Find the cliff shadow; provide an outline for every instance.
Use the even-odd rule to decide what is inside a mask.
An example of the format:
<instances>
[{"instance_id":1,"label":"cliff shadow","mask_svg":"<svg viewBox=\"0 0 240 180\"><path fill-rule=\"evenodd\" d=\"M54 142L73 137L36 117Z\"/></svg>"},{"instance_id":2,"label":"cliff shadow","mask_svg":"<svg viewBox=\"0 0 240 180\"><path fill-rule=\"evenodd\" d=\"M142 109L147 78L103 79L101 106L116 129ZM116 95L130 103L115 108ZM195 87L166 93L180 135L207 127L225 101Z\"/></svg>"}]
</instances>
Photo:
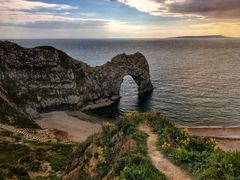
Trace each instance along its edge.
<instances>
[{"instance_id":1,"label":"cliff shadow","mask_svg":"<svg viewBox=\"0 0 240 180\"><path fill-rule=\"evenodd\" d=\"M125 75L123 79L121 85L120 94L121 98L119 100L115 101L112 105L105 107L98 108L93 110L88 110L87 113L89 113L101 117L99 118L113 119L117 119L121 117L126 113L130 111L135 111L145 112L151 110L152 91L151 91L141 94L138 93L138 86L136 82L131 75Z\"/></svg>"}]
</instances>

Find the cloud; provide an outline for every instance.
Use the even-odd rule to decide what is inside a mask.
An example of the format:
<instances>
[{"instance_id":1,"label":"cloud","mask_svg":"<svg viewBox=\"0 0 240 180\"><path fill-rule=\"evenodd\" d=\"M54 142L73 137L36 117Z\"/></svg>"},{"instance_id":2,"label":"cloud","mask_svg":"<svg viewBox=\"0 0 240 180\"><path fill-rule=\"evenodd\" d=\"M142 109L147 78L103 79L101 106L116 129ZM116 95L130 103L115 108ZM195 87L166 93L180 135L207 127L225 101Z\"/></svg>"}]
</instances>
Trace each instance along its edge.
<instances>
[{"instance_id":1,"label":"cloud","mask_svg":"<svg viewBox=\"0 0 240 180\"><path fill-rule=\"evenodd\" d=\"M119 2L135 8L143 12L149 13L153 15L160 16L195 16L204 18L225 19L231 19L240 18L240 0L110 0L113 2Z\"/></svg>"},{"instance_id":2,"label":"cloud","mask_svg":"<svg viewBox=\"0 0 240 180\"><path fill-rule=\"evenodd\" d=\"M0 23L0 26L6 26L10 27L10 26L27 28L36 29L66 29L64 30L71 29L101 29L107 26L110 22L110 21L85 19L80 19L82 20L73 20L55 21L37 21L26 23L19 24L7 23Z\"/></svg>"},{"instance_id":3,"label":"cloud","mask_svg":"<svg viewBox=\"0 0 240 180\"><path fill-rule=\"evenodd\" d=\"M51 9L62 10L77 9L77 7L69 6L71 5L61 4L55 4L47 3L36 1L18 0L5 0L0 3L0 11L8 11L25 10L42 9Z\"/></svg>"},{"instance_id":4,"label":"cloud","mask_svg":"<svg viewBox=\"0 0 240 180\"><path fill-rule=\"evenodd\" d=\"M78 24L76 23L86 24L90 22L97 23L101 22L105 23L111 20L99 19L75 18L58 15L51 13L34 12L14 11L3 11L1 12L0 21L0 26L4 26L9 25L14 26L14 25L18 26L27 27L27 26L32 27L38 27L34 25L39 24L38 28L41 28L41 24L46 26L47 25L51 26L49 27L53 27L55 26L50 24L52 23L56 23L60 25L65 22L67 26L67 24ZM65 13L62 14L65 15Z\"/></svg>"},{"instance_id":5,"label":"cloud","mask_svg":"<svg viewBox=\"0 0 240 180\"><path fill-rule=\"evenodd\" d=\"M69 29L80 28L84 29L95 28L100 28L108 25L111 20L100 19L86 18L76 18L68 17L69 13L65 11L67 10L74 9L78 8L69 5L63 4L54 4L46 3L38 1L16 0L7 0L0 3L0 28L7 27L7 26L12 27L32 28L45 29ZM50 9L59 10L59 13L51 13L48 11L41 11L41 9ZM32 11L25 11L30 10Z\"/></svg>"}]
</instances>

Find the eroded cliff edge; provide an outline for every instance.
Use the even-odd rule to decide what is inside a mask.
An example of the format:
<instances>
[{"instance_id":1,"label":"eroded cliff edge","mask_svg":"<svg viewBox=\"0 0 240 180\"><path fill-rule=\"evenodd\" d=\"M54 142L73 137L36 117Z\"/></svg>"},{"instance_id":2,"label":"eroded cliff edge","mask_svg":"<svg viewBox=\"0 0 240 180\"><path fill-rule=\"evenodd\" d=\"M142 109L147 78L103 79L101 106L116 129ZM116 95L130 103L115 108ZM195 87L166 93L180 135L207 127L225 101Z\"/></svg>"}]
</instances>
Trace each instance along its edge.
<instances>
[{"instance_id":1,"label":"eroded cliff edge","mask_svg":"<svg viewBox=\"0 0 240 180\"><path fill-rule=\"evenodd\" d=\"M140 53L136 53L132 55L121 54L116 56L109 62L101 66L93 67L72 58L65 53L50 46L45 46L33 48L24 48L14 43L7 41L0 41L0 86L10 99L14 103L19 107L22 107L24 111L33 116L36 112L52 109L64 108L68 109L71 108L84 110L96 108L102 106L107 106L111 104L120 97L119 93L121 84L124 76L128 75L132 76L138 86L138 90L140 94L147 92L152 91L153 87L150 79L148 62L144 56Z\"/></svg>"}]
</instances>

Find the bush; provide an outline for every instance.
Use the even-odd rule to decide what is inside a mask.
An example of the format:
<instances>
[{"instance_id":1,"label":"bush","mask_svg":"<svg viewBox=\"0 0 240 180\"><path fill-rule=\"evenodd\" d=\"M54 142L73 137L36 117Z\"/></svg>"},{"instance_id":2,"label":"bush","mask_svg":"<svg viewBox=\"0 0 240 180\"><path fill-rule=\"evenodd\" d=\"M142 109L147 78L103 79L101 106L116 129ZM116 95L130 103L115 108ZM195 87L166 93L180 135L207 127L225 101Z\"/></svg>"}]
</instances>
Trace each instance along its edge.
<instances>
[{"instance_id":1,"label":"bush","mask_svg":"<svg viewBox=\"0 0 240 180\"><path fill-rule=\"evenodd\" d=\"M163 175L156 172L154 172L159 170L152 170L152 168L151 167L146 165L146 166L139 164L126 169L123 171L122 172L120 176L120 180L122 179L133 180L145 180L149 179L160 180L166 180L166 177Z\"/></svg>"}]
</instances>

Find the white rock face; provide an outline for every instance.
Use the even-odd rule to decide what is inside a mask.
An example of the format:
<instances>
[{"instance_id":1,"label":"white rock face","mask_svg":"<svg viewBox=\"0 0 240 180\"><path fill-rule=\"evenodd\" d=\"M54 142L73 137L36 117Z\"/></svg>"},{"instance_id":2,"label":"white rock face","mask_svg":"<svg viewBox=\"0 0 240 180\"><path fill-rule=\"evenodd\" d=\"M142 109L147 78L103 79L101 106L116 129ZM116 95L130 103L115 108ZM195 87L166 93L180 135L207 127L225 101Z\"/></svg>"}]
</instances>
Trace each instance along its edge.
<instances>
[{"instance_id":1,"label":"white rock face","mask_svg":"<svg viewBox=\"0 0 240 180\"><path fill-rule=\"evenodd\" d=\"M0 41L0 84L8 93L10 98L18 105L22 107L29 112L39 111L61 107L79 109L89 109L98 108L104 106L108 106L120 98L119 94L121 84L123 80L124 76L128 75L132 76L138 86L138 90L140 94L153 90L152 84L150 80L149 70L149 66L146 59L142 54L138 53L131 55L122 54L115 57L109 62L101 66L96 67L92 67L80 61L75 60L63 52L52 47L45 46L29 49L23 48L13 43L5 41Z\"/></svg>"}]
</instances>

